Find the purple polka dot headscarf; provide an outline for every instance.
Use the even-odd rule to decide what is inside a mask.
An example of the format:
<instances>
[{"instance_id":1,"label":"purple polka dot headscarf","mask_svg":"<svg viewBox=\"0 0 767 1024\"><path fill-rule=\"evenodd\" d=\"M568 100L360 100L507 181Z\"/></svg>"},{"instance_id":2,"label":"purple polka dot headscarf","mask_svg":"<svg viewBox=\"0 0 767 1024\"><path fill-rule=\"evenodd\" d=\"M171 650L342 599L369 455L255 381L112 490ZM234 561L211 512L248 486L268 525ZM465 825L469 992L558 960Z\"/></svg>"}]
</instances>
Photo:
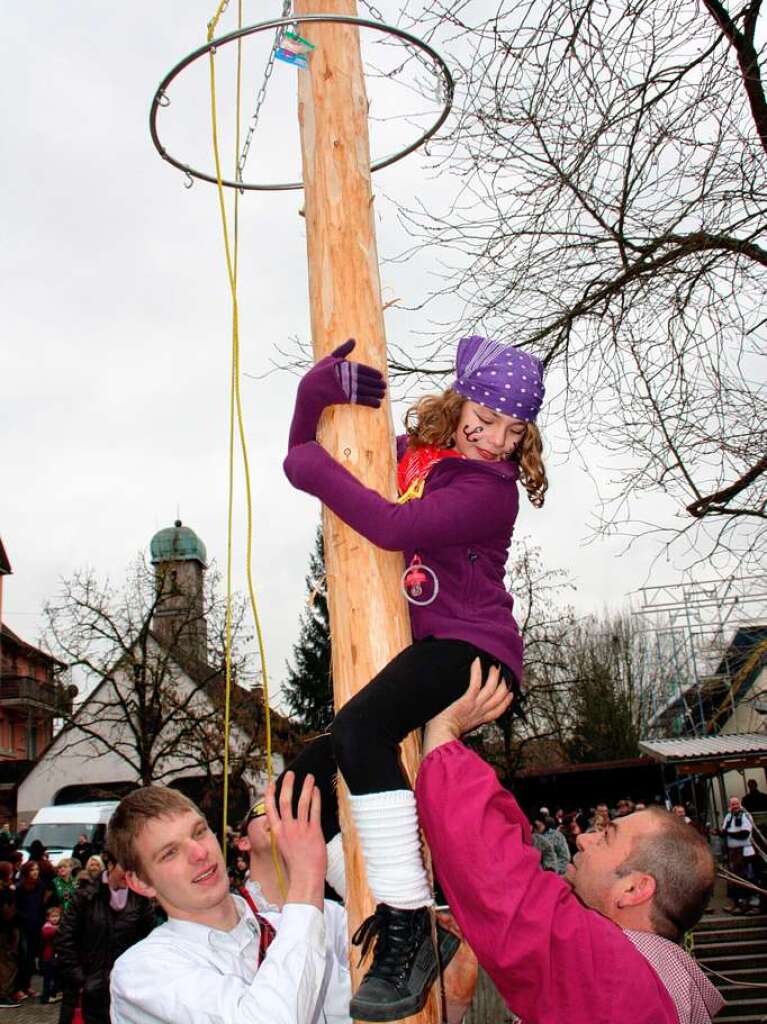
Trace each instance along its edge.
<instances>
[{"instance_id":1,"label":"purple polka dot headscarf","mask_svg":"<svg viewBox=\"0 0 767 1024\"><path fill-rule=\"evenodd\" d=\"M494 410L528 422L534 422L540 409L545 392L543 381L543 365L539 359L525 351L500 342L478 336L473 336L460 339L456 359L457 378L451 387L464 397Z\"/></svg>"}]
</instances>

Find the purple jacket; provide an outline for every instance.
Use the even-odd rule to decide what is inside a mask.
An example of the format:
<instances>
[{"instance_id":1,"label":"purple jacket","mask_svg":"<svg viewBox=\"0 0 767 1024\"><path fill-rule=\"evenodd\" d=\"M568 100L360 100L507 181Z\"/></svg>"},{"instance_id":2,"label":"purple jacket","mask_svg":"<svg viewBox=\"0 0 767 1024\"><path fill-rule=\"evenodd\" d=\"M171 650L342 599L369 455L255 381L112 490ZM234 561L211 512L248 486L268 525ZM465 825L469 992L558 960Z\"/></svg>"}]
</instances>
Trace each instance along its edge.
<instances>
[{"instance_id":1,"label":"purple jacket","mask_svg":"<svg viewBox=\"0 0 767 1024\"><path fill-rule=\"evenodd\" d=\"M511 794L502 788L491 768L458 741L436 748L422 762L416 786L419 819L432 854L435 871L464 936L510 1008L529 1024L709 1024L724 1002L695 962L678 945L651 933L624 931L603 915L582 905L564 880L540 868L540 855L530 844L530 826Z\"/></svg>"},{"instance_id":2,"label":"purple jacket","mask_svg":"<svg viewBox=\"0 0 767 1024\"><path fill-rule=\"evenodd\" d=\"M362 484L308 436L314 436L320 402L302 394L303 379L291 430L292 445L283 465L292 485L315 496L354 529L382 549L403 551L408 563L416 551L439 578L439 594L429 606L409 606L414 639L433 637L463 640L472 643L509 667L519 681L522 677L522 640L513 615L513 599L504 586L505 564L518 510L517 465L509 462L490 463L453 459L438 463L429 473L422 498L401 505L387 500Z\"/></svg>"}]
</instances>

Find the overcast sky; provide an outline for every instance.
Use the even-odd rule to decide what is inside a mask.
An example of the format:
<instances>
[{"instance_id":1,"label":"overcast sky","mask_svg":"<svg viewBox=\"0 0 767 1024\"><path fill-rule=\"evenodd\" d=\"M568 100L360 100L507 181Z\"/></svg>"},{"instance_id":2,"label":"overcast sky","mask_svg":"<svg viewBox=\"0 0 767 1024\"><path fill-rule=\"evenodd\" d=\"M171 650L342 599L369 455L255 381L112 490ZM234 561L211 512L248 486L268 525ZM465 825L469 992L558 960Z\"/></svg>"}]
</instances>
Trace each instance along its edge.
<instances>
[{"instance_id":1,"label":"overcast sky","mask_svg":"<svg viewBox=\"0 0 767 1024\"><path fill-rule=\"evenodd\" d=\"M225 556L229 349L229 303L215 187L200 182L186 190L182 174L160 159L149 138L148 111L156 85L171 67L203 42L213 0L134 0L129 4L42 0L5 6L2 48L2 289L0 530L15 573L6 581L4 615L8 624L33 643L40 636L42 603L55 595L59 579L87 566L116 582L155 532L179 517L196 531L222 566ZM272 679L282 680L305 598L304 577L320 509L314 500L291 490L280 470L296 381L287 371L269 373L277 347L308 337L308 311L301 195L291 192L244 196L241 217L241 324L243 387L255 493L255 573ZM597 486L618 472L595 447L587 461L563 454L562 426L543 420L548 439L550 490L542 512L523 502L517 532L541 545L547 566L567 570L578 588L572 600L583 611L621 605L627 592L648 583L675 583L679 565L665 556L652 535L625 552L621 538L586 544ZM249 181L295 176L300 166L294 94L296 69L277 64L246 176ZM211 169L206 66L202 61L175 88L160 123L169 151ZM439 188L417 154L375 177L380 257L393 256L402 246L390 197L408 203ZM385 120L373 129L373 150L379 155L412 138L414 127L435 111L404 84L400 100L372 83L372 110ZM435 268L422 259L412 266L383 263L383 296L417 304ZM388 339L410 349L429 324L427 313L387 312ZM248 50L246 115L268 51L268 37L263 35ZM648 521L670 525L676 510L660 498L637 511ZM239 488L236 538L238 587L243 585L244 502ZM278 6L246 4L246 21L278 14ZM221 81L222 128L230 124L231 90ZM396 21L395 4L379 4Z\"/></svg>"}]
</instances>

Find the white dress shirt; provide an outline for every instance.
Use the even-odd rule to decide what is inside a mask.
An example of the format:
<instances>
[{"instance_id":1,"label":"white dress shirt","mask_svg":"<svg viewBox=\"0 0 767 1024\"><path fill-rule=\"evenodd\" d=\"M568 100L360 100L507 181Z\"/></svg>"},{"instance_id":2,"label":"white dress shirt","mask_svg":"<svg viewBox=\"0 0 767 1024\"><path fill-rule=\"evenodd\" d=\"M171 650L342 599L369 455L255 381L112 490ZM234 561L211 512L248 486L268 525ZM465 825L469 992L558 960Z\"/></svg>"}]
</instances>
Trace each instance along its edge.
<instances>
[{"instance_id":1,"label":"white dress shirt","mask_svg":"<svg viewBox=\"0 0 767 1024\"><path fill-rule=\"evenodd\" d=\"M349 966L348 922L345 909L337 902L324 900L324 914L327 938L326 961L320 1006L311 1024L351 1024L349 1009L351 997L351 980ZM257 909L273 926L278 936L282 926L282 915L278 908L267 900L258 882L249 880L246 885Z\"/></svg>"},{"instance_id":2,"label":"white dress shirt","mask_svg":"<svg viewBox=\"0 0 767 1024\"><path fill-rule=\"evenodd\" d=\"M111 975L111 1024L311 1024L318 1019L326 967L326 935L323 914L314 906L292 903L285 906L280 917L280 930L258 968L259 926L246 902L240 896L233 896L241 920L230 932L172 918L117 959Z\"/></svg>"}]
</instances>

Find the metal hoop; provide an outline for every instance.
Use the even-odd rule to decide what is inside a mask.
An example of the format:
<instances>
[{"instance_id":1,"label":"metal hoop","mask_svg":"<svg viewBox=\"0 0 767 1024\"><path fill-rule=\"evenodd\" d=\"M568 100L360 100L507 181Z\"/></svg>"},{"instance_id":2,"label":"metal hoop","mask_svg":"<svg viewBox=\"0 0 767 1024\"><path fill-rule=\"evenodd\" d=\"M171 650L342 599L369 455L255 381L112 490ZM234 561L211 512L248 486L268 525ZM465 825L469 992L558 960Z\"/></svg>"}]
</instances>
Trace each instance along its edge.
<instances>
[{"instance_id":1,"label":"metal hoop","mask_svg":"<svg viewBox=\"0 0 767 1024\"><path fill-rule=\"evenodd\" d=\"M428 565L419 562L417 567L411 565L406 568L402 574L400 582L400 588L403 595L409 603L420 607L429 605L434 602L439 592L439 581L437 575ZM430 596L423 600L417 600L418 595L413 595L408 591L406 583L407 577L415 568L426 573L431 577L433 584L433 590Z\"/></svg>"},{"instance_id":2,"label":"metal hoop","mask_svg":"<svg viewBox=\"0 0 767 1024\"><path fill-rule=\"evenodd\" d=\"M429 140L440 128L448 116L452 106L454 91L454 80L447 65L441 56L428 44L402 29L374 20L350 16L325 14L275 19L242 28L207 43L191 53L175 66L160 83L153 98L150 113L150 131L153 143L163 159L195 178L217 184L217 178L193 168L170 155L160 141L157 129L158 108L170 105L166 90L179 74L193 62L227 44L248 36L272 29L299 23L343 23L383 31L407 42L428 54L443 76L445 101L443 109L434 124L410 145L392 155L376 161L371 165L371 172L391 165L408 155ZM242 190L265 191L294 190L303 188L303 181L282 183L254 184L223 179L221 185Z\"/></svg>"}]
</instances>

